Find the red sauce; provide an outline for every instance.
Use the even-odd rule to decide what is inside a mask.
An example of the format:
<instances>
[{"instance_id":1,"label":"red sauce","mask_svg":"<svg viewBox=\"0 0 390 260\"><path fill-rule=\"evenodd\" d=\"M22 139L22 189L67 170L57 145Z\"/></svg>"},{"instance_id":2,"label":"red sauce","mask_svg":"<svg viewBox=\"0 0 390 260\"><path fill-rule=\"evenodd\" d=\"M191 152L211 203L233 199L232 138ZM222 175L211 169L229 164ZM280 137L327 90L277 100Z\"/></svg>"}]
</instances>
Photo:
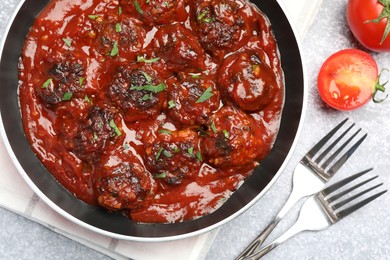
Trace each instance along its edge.
<instances>
[{"instance_id":1,"label":"red sauce","mask_svg":"<svg viewBox=\"0 0 390 260\"><path fill-rule=\"evenodd\" d=\"M19 95L24 129L33 149L44 165L67 190L89 204L101 206L112 212L120 212L138 222L175 222L194 219L212 212L219 207L253 170L269 151L277 134L284 97L283 77L276 43L268 19L252 4L243 0L220 0L198 1L176 0L120 0L52 0L38 16L27 37L21 57Z\"/></svg>"}]
</instances>

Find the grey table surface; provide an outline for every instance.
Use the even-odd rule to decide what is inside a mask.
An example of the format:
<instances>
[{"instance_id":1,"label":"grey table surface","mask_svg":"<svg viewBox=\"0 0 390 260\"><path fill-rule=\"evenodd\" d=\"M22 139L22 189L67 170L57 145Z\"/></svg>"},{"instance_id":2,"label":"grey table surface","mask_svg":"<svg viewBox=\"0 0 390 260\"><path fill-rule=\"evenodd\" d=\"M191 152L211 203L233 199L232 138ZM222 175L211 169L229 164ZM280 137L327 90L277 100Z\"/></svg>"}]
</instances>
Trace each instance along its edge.
<instances>
[{"instance_id":1,"label":"grey table surface","mask_svg":"<svg viewBox=\"0 0 390 260\"><path fill-rule=\"evenodd\" d=\"M308 79L308 104L304 123L298 144L283 173L266 195L259 200L254 206L238 217L221 228L208 254L206 259L232 259L271 221L286 199L291 189L291 179L294 166L312 145L338 122L347 117L351 118L368 133L368 137L361 147L340 171L338 176L343 176L374 166L376 172L385 183L387 189L390 183L390 111L390 99L380 104L371 102L361 109L349 112L340 112L326 107L321 101L317 92L316 81L319 68L328 56L339 50L352 47L363 48L353 39L346 22L345 13L347 0L325 0L315 20L302 44ZM265 259L390 259L390 192L346 219L321 232L307 232L299 234L271 252ZM108 257L60 235L38 224L4 209L0 208L0 259L107 259ZM0 35L3 36L6 25L19 0L0 0ZM371 53L376 60L380 68L390 67L390 53ZM288 220L282 221L271 238L277 236L290 225L297 215L297 208L290 213ZM390 72L384 72L383 79L390 80Z\"/></svg>"}]
</instances>

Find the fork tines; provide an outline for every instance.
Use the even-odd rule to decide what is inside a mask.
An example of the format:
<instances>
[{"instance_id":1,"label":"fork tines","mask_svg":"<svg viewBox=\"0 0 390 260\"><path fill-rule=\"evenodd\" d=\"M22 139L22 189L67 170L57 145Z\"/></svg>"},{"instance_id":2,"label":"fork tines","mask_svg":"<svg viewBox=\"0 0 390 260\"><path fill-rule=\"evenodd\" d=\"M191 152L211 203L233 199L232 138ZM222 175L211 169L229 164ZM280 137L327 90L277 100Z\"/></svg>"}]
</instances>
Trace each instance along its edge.
<instances>
[{"instance_id":1,"label":"fork tines","mask_svg":"<svg viewBox=\"0 0 390 260\"><path fill-rule=\"evenodd\" d=\"M348 204L356 200L366 194L370 192L383 185L383 183L377 184L369 188L366 188L363 190L342 200L341 199L347 195L357 190L358 188L363 186L376 179L378 176L371 177L343 190L343 188L351 183L358 178L373 170L370 168L337 182L321 191L318 196L318 199L322 201L322 204L326 206L325 210L326 210L331 220L335 222L346 216L363 206L374 200L382 195L387 192L387 190L383 190L367 197L354 204L350 206Z\"/></svg>"},{"instance_id":2,"label":"fork tines","mask_svg":"<svg viewBox=\"0 0 390 260\"><path fill-rule=\"evenodd\" d=\"M326 180L333 176L348 159L366 138L367 134L359 135L361 128L357 128L353 122L352 124L338 136L337 135L340 129L347 123L348 119L347 118L341 122L313 147L305 156L302 160L305 163L310 165L312 169L324 169L318 171L319 175ZM324 174L328 176L321 176Z\"/></svg>"}]
</instances>

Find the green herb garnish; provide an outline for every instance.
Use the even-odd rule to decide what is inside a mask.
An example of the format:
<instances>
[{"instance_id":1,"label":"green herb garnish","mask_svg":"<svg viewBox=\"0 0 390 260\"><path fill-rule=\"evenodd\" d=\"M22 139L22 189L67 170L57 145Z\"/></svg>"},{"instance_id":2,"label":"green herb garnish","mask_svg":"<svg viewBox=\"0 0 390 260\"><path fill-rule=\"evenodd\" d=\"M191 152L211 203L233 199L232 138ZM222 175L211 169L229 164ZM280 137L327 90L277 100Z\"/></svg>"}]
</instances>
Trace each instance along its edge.
<instances>
[{"instance_id":1,"label":"green herb garnish","mask_svg":"<svg viewBox=\"0 0 390 260\"><path fill-rule=\"evenodd\" d=\"M130 149L130 145L127 143L125 143L123 147L126 151L127 150Z\"/></svg>"},{"instance_id":2,"label":"green herb garnish","mask_svg":"<svg viewBox=\"0 0 390 260\"><path fill-rule=\"evenodd\" d=\"M121 24L120 23L116 23L115 26L115 31L119 33L120 32L122 31Z\"/></svg>"},{"instance_id":3,"label":"green herb garnish","mask_svg":"<svg viewBox=\"0 0 390 260\"><path fill-rule=\"evenodd\" d=\"M88 95L85 95L84 100L90 103L91 104L93 104L92 100L90 99Z\"/></svg>"},{"instance_id":4,"label":"green herb garnish","mask_svg":"<svg viewBox=\"0 0 390 260\"><path fill-rule=\"evenodd\" d=\"M196 102L196 103L200 103L205 101L211 98L214 94L212 92L212 88L210 87L209 86L199 98Z\"/></svg>"},{"instance_id":5,"label":"green herb garnish","mask_svg":"<svg viewBox=\"0 0 390 260\"><path fill-rule=\"evenodd\" d=\"M72 41L73 40L66 38L61 39L63 40L65 44L69 47L71 47Z\"/></svg>"},{"instance_id":6,"label":"green herb garnish","mask_svg":"<svg viewBox=\"0 0 390 260\"><path fill-rule=\"evenodd\" d=\"M116 122L112 119L109 123L109 125L115 132L117 136L121 136L122 134L120 130L115 123Z\"/></svg>"},{"instance_id":7,"label":"green herb garnish","mask_svg":"<svg viewBox=\"0 0 390 260\"><path fill-rule=\"evenodd\" d=\"M95 141L98 140L98 137L95 131L93 134L93 138Z\"/></svg>"},{"instance_id":8,"label":"green herb garnish","mask_svg":"<svg viewBox=\"0 0 390 260\"><path fill-rule=\"evenodd\" d=\"M158 57L151 59L145 59L145 57L140 55L138 55L137 58L137 62L153 63L159 61L160 59L160 57Z\"/></svg>"},{"instance_id":9,"label":"green herb garnish","mask_svg":"<svg viewBox=\"0 0 390 260\"><path fill-rule=\"evenodd\" d=\"M189 74L192 78L196 79L201 77L201 73L189 73Z\"/></svg>"},{"instance_id":10,"label":"green herb garnish","mask_svg":"<svg viewBox=\"0 0 390 260\"><path fill-rule=\"evenodd\" d=\"M169 107L168 108L170 109L176 107L175 101L174 100L170 100L168 103Z\"/></svg>"},{"instance_id":11,"label":"green herb garnish","mask_svg":"<svg viewBox=\"0 0 390 260\"><path fill-rule=\"evenodd\" d=\"M118 8L118 15L121 15L122 13L122 7L120 5Z\"/></svg>"},{"instance_id":12,"label":"green herb garnish","mask_svg":"<svg viewBox=\"0 0 390 260\"><path fill-rule=\"evenodd\" d=\"M142 101L146 101L151 99L151 96L149 94L145 94L142 98Z\"/></svg>"},{"instance_id":13,"label":"green herb garnish","mask_svg":"<svg viewBox=\"0 0 390 260\"><path fill-rule=\"evenodd\" d=\"M88 19L89 18L93 20L97 19L99 16L100 15L96 15L92 14L93 15L88 15Z\"/></svg>"},{"instance_id":14,"label":"green herb garnish","mask_svg":"<svg viewBox=\"0 0 390 260\"><path fill-rule=\"evenodd\" d=\"M199 150L196 154L196 156L198 159L198 160L202 162L203 159L201 154Z\"/></svg>"},{"instance_id":15,"label":"green herb garnish","mask_svg":"<svg viewBox=\"0 0 390 260\"><path fill-rule=\"evenodd\" d=\"M159 174L155 174L154 177L157 178L162 179L167 177L167 174L165 173L161 173Z\"/></svg>"},{"instance_id":16,"label":"green herb garnish","mask_svg":"<svg viewBox=\"0 0 390 260\"><path fill-rule=\"evenodd\" d=\"M117 55L118 55L119 51L118 46L118 44L115 40L114 43L110 53L110 56L113 57Z\"/></svg>"},{"instance_id":17,"label":"green herb garnish","mask_svg":"<svg viewBox=\"0 0 390 260\"><path fill-rule=\"evenodd\" d=\"M214 122L213 120L210 126L211 130L215 133L217 132L217 130L215 126Z\"/></svg>"},{"instance_id":18,"label":"green herb garnish","mask_svg":"<svg viewBox=\"0 0 390 260\"><path fill-rule=\"evenodd\" d=\"M194 155L193 154L194 147L190 147L189 149L188 147L188 152L190 155Z\"/></svg>"},{"instance_id":19,"label":"green herb garnish","mask_svg":"<svg viewBox=\"0 0 390 260\"><path fill-rule=\"evenodd\" d=\"M230 138L229 137L229 132L227 130L223 130L223 133L226 139Z\"/></svg>"},{"instance_id":20,"label":"green herb garnish","mask_svg":"<svg viewBox=\"0 0 390 260\"><path fill-rule=\"evenodd\" d=\"M171 135L172 134L171 131L170 131L166 129L161 129L157 131L159 132L157 133L161 133Z\"/></svg>"},{"instance_id":21,"label":"green herb garnish","mask_svg":"<svg viewBox=\"0 0 390 260\"><path fill-rule=\"evenodd\" d=\"M150 84L142 86L134 86L130 87L130 90L134 90L141 91L143 90L152 92L157 93L164 91L167 88L165 84L161 83L158 85L150 85Z\"/></svg>"},{"instance_id":22,"label":"green herb garnish","mask_svg":"<svg viewBox=\"0 0 390 260\"><path fill-rule=\"evenodd\" d=\"M48 79L42 84L42 88L46 88L52 83L53 79L51 78Z\"/></svg>"},{"instance_id":23,"label":"green herb garnish","mask_svg":"<svg viewBox=\"0 0 390 260\"><path fill-rule=\"evenodd\" d=\"M138 2L136 0L133 2L138 13L139 12L142 16L143 14L143 12Z\"/></svg>"},{"instance_id":24,"label":"green herb garnish","mask_svg":"<svg viewBox=\"0 0 390 260\"><path fill-rule=\"evenodd\" d=\"M85 78L83 77L79 77L79 82L80 86L84 86L83 85L85 81Z\"/></svg>"},{"instance_id":25,"label":"green herb garnish","mask_svg":"<svg viewBox=\"0 0 390 260\"><path fill-rule=\"evenodd\" d=\"M176 153L180 152L180 148L176 146L174 148L174 153Z\"/></svg>"},{"instance_id":26,"label":"green herb garnish","mask_svg":"<svg viewBox=\"0 0 390 260\"><path fill-rule=\"evenodd\" d=\"M163 153L165 156L169 158L173 156L172 155L169 151L165 150L164 149Z\"/></svg>"},{"instance_id":27,"label":"green herb garnish","mask_svg":"<svg viewBox=\"0 0 390 260\"><path fill-rule=\"evenodd\" d=\"M63 95L62 100L65 101L69 101L72 97L73 93L71 92L65 92Z\"/></svg>"},{"instance_id":28,"label":"green herb garnish","mask_svg":"<svg viewBox=\"0 0 390 260\"><path fill-rule=\"evenodd\" d=\"M155 160L157 161L161 155L161 154L164 149L162 148L160 148L156 155Z\"/></svg>"},{"instance_id":29,"label":"green herb garnish","mask_svg":"<svg viewBox=\"0 0 390 260\"><path fill-rule=\"evenodd\" d=\"M197 20L202 20L202 18L209 12L207 10L203 10L202 13L197 16Z\"/></svg>"},{"instance_id":30,"label":"green herb garnish","mask_svg":"<svg viewBox=\"0 0 390 260\"><path fill-rule=\"evenodd\" d=\"M149 84L150 83L152 82L152 77L146 73L142 71L142 73Z\"/></svg>"}]
</instances>

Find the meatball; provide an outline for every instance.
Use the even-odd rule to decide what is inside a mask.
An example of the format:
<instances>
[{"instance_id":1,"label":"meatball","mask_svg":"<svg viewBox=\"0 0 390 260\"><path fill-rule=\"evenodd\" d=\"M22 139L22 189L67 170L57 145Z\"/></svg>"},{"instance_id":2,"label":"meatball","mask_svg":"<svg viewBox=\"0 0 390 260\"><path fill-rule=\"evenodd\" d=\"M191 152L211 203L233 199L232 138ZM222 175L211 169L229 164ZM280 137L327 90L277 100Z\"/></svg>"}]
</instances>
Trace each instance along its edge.
<instances>
[{"instance_id":1,"label":"meatball","mask_svg":"<svg viewBox=\"0 0 390 260\"><path fill-rule=\"evenodd\" d=\"M82 84L84 80L84 66L79 63L71 61L66 61L64 62L56 63L49 69L46 82L42 82L42 85L37 88L37 93L43 102L46 107L52 107L58 104L63 101L68 101L75 93L80 92L83 88Z\"/></svg>"},{"instance_id":2,"label":"meatball","mask_svg":"<svg viewBox=\"0 0 390 260\"><path fill-rule=\"evenodd\" d=\"M105 20L104 19L96 24L97 31L94 42L95 42L96 49L101 55L114 57L118 57L130 59L134 59L137 53L141 50L143 46L146 33L142 26L141 22L133 18L127 17L128 18L119 20L113 18Z\"/></svg>"},{"instance_id":3,"label":"meatball","mask_svg":"<svg viewBox=\"0 0 390 260\"><path fill-rule=\"evenodd\" d=\"M121 146L120 148L104 153L101 158L100 165L95 171L93 176L96 195L99 205L109 210L114 211L129 209L133 209L148 205L148 201L155 192L156 188L156 184L152 176L145 168L139 159L129 150L124 150Z\"/></svg>"},{"instance_id":4,"label":"meatball","mask_svg":"<svg viewBox=\"0 0 390 260\"><path fill-rule=\"evenodd\" d=\"M206 123L213 112L219 108L220 102L219 92L213 79L215 77L199 74L182 74L181 80L171 79L167 82L169 91L168 92L168 115L173 119L183 124L190 125L197 124L201 125Z\"/></svg>"},{"instance_id":5,"label":"meatball","mask_svg":"<svg viewBox=\"0 0 390 260\"><path fill-rule=\"evenodd\" d=\"M160 112L162 108L166 106L166 93L165 95L166 86L162 81L157 71L154 70L150 64L134 63L127 67L121 66L117 68L113 81L106 87L106 94L108 98L113 104L115 106L121 110L126 122L131 122L143 119L152 118L156 117Z\"/></svg>"},{"instance_id":6,"label":"meatball","mask_svg":"<svg viewBox=\"0 0 390 260\"><path fill-rule=\"evenodd\" d=\"M69 113L70 110L65 108L59 112L58 121L61 125L57 126L60 139L64 145L64 147L72 152L80 159L86 162L91 163L96 162L99 156L109 140L115 136L120 135L119 130L114 121L114 113L108 110L100 108L96 106L91 106L86 112L78 110L72 110L74 113Z\"/></svg>"},{"instance_id":7,"label":"meatball","mask_svg":"<svg viewBox=\"0 0 390 260\"><path fill-rule=\"evenodd\" d=\"M228 52L236 50L244 45L247 41L251 33L250 25L244 22L245 14L242 10L242 6L237 2L230 0L196 0L193 4L193 26L195 31L197 31L199 40L204 49L212 55L216 57L223 57Z\"/></svg>"},{"instance_id":8,"label":"meatball","mask_svg":"<svg viewBox=\"0 0 390 260\"><path fill-rule=\"evenodd\" d=\"M254 163L258 160L262 159L268 151L265 145L263 145L262 137L265 130L256 125L251 117L234 107L230 106L225 106L214 114L210 121L209 129L202 141L202 150L207 162L222 169L232 167L237 168L241 168Z\"/></svg>"},{"instance_id":9,"label":"meatball","mask_svg":"<svg viewBox=\"0 0 390 260\"><path fill-rule=\"evenodd\" d=\"M146 143L145 152L146 157L145 160L147 169L154 174L154 177L162 180L171 185L180 184L183 178L192 178L197 176L202 164L202 156L199 147L199 139L197 134L194 130L187 129L179 131L169 131L164 129L159 131L157 137L153 140Z\"/></svg>"},{"instance_id":10,"label":"meatball","mask_svg":"<svg viewBox=\"0 0 390 260\"><path fill-rule=\"evenodd\" d=\"M176 21L183 22L187 19L188 15L185 9L185 0L135 0L137 1L129 0L121 0L120 2L123 7L124 12L131 14L150 26L157 25L168 24Z\"/></svg>"},{"instance_id":11,"label":"meatball","mask_svg":"<svg viewBox=\"0 0 390 260\"><path fill-rule=\"evenodd\" d=\"M179 72L188 68L196 69L198 71L205 68L205 54L195 35L192 31L179 24L172 24L174 25L161 26L154 36L154 45L157 55L164 59L169 69L175 72Z\"/></svg>"},{"instance_id":12,"label":"meatball","mask_svg":"<svg viewBox=\"0 0 390 260\"><path fill-rule=\"evenodd\" d=\"M265 61L264 54L254 51L248 50L238 53L236 53L227 57L222 64L220 68L220 76L218 82L219 87L224 96L236 104L242 110L250 112L257 112L272 101L276 94L278 89L275 73L272 69Z\"/></svg>"}]
</instances>

